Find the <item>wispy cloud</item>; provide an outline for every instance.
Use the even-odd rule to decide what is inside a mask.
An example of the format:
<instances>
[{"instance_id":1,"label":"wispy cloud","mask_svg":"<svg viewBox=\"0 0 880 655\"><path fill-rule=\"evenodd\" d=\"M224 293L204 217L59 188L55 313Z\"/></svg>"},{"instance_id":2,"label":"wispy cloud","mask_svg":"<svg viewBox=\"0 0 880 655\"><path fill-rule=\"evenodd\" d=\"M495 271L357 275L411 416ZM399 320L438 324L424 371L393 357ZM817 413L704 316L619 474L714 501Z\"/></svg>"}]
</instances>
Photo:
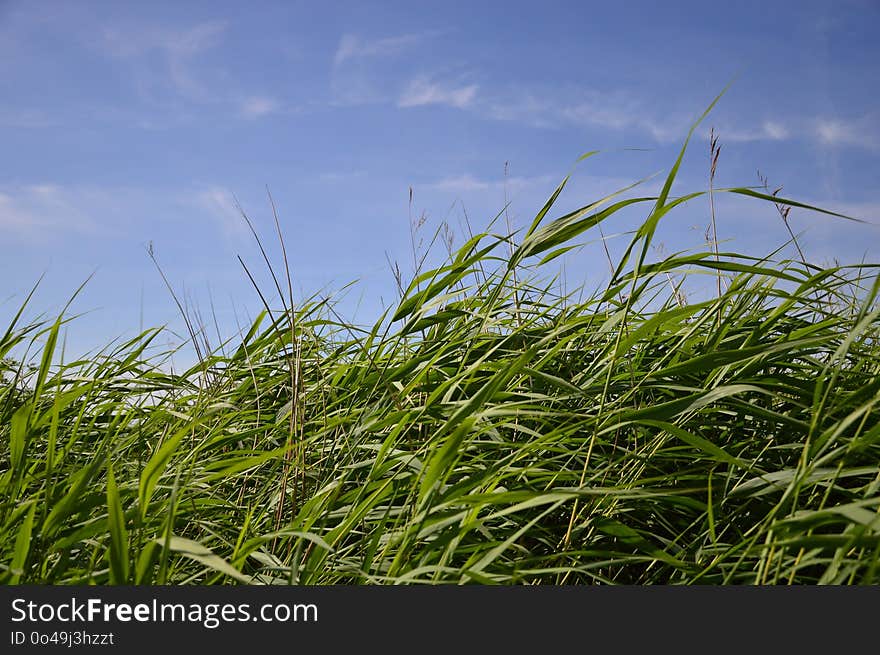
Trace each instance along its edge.
<instances>
[{"instance_id":1,"label":"wispy cloud","mask_svg":"<svg viewBox=\"0 0 880 655\"><path fill-rule=\"evenodd\" d=\"M469 174L446 177L436 181L424 185L424 188L442 191L447 191L457 193L487 190L491 186L490 182L479 179Z\"/></svg>"},{"instance_id":2,"label":"wispy cloud","mask_svg":"<svg viewBox=\"0 0 880 655\"><path fill-rule=\"evenodd\" d=\"M33 184L31 185L8 186L0 189L0 229L7 234L35 242L45 242L62 233L92 233L96 231L96 223L92 213L99 207L107 205L107 196L102 192L94 190L67 188L51 184Z\"/></svg>"},{"instance_id":3,"label":"wispy cloud","mask_svg":"<svg viewBox=\"0 0 880 655\"><path fill-rule=\"evenodd\" d=\"M574 126L623 132L632 131L644 133L660 144L678 141L685 135L695 116L678 110L661 111L653 108L643 99L632 93L621 90L593 91L587 92L569 89L518 89L492 93L487 91L465 104L468 108L488 119L516 122L534 127L556 129ZM753 124L722 123L716 129L722 140L729 142L778 142L798 139L812 141L827 147L849 147L876 150L880 149L880 124L875 115L867 115L856 119L824 118L790 115L758 120ZM699 132L707 138L709 130L707 126Z\"/></svg>"},{"instance_id":4,"label":"wispy cloud","mask_svg":"<svg viewBox=\"0 0 880 655\"><path fill-rule=\"evenodd\" d=\"M194 215L207 227L206 240L219 235L229 240L238 241L247 234L247 228L239 212L232 192L219 184L186 189L162 190L133 187L108 187L65 185L46 182L37 184L0 186L0 234L29 243L44 244L79 235L94 239L113 239L127 241L149 238L162 225L170 225L181 220L190 220Z\"/></svg>"},{"instance_id":5,"label":"wispy cloud","mask_svg":"<svg viewBox=\"0 0 880 655\"><path fill-rule=\"evenodd\" d=\"M198 55L215 46L219 43L226 28L225 23L219 22L209 22L195 27L181 34L172 36L165 44L171 78L175 86L181 93L194 98L204 99L210 92L194 73L191 64L192 60Z\"/></svg>"},{"instance_id":6,"label":"wispy cloud","mask_svg":"<svg viewBox=\"0 0 880 655\"><path fill-rule=\"evenodd\" d=\"M123 61L130 66L131 79L142 96L161 106L180 108L173 100L182 99L193 102L212 104L228 108L235 115L249 121L283 110L282 103L270 95L257 93L244 93L231 82L229 74L211 54L222 47L228 31L228 23L223 20L211 20L195 24L187 28L114 26L105 28L97 45L106 56ZM147 123L154 124L156 120L150 119Z\"/></svg>"},{"instance_id":7,"label":"wispy cloud","mask_svg":"<svg viewBox=\"0 0 880 655\"><path fill-rule=\"evenodd\" d=\"M426 76L419 76L411 80L398 99L398 107L405 108L422 106L434 104L442 104L462 109L471 105L476 97L478 86L474 84L465 85L435 82Z\"/></svg>"},{"instance_id":8,"label":"wispy cloud","mask_svg":"<svg viewBox=\"0 0 880 655\"><path fill-rule=\"evenodd\" d=\"M22 109L18 110L0 109L0 127L18 128L25 129L53 127L58 125L58 121L47 115L44 111L38 110Z\"/></svg>"},{"instance_id":9,"label":"wispy cloud","mask_svg":"<svg viewBox=\"0 0 880 655\"><path fill-rule=\"evenodd\" d=\"M876 126L876 121L868 117L857 119L819 118L793 117L784 121L768 119L755 128L727 127L722 125L720 129L716 129L722 140L733 142L766 141L780 141L794 139L803 139L816 142L820 145L828 147L854 147L876 150L880 145L880 134Z\"/></svg>"},{"instance_id":10,"label":"wispy cloud","mask_svg":"<svg viewBox=\"0 0 880 655\"><path fill-rule=\"evenodd\" d=\"M427 36L423 34L407 34L376 39L368 39L352 34L344 34L341 39L334 56L334 64L338 66L349 60L371 57L392 56L397 54L420 43Z\"/></svg>"},{"instance_id":11,"label":"wispy cloud","mask_svg":"<svg viewBox=\"0 0 880 655\"><path fill-rule=\"evenodd\" d=\"M461 193L478 192L490 190L502 190L506 187L509 192L514 193L533 187L544 186L553 182L555 178L551 175L533 176L512 176L507 178L493 179L481 179L468 173L444 177L438 180L421 185L424 189L455 193Z\"/></svg>"},{"instance_id":12,"label":"wispy cloud","mask_svg":"<svg viewBox=\"0 0 880 655\"><path fill-rule=\"evenodd\" d=\"M599 128L616 131L635 130L647 133L658 142L667 142L677 139L687 128L687 117L681 114L669 113L661 116L645 108L643 102L630 94L617 91L606 92L552 89L534 90L515 89L492 97L474 106L475 110L490 119L517 122L541 128L557 128L574 126L588 128Z\"/></svg>"},{"instance_id":13,"label":"wispy cloud","mask_svg":"<svg viewBox=\"0 0 880 655\"><path fill-rule=\"evenodd\" d=\"M195 205L207 214L209 218L215 222L224 236L229 239L239 239L247 233L246 226L237 205L235 197L229 189L221 186L211 186L196 192L193 199Z\"/></svg>"},{"instance_id":14,"label":"wispy cloud","mask_svg":"<svg viewBox=\"0 0 880 655\"><path fill-rule=\"evenodd\" d=\"M105 53L116 58L129 59L143 56L153 52L160 52L170 83L177 92L191 99L202 100L210 99L211 94L209 88L199 78L193 70L193 63L196 57L219 45L222 41L227 25L225 21L216 20L199 23L188 29L178 30L161 28L143 29L113 27L105 29L100 44Z\"/></svg>"},{"instance_id":15,"label":"wispy cloud","mask_svg":"<svg viewBox=\"0 0 880 655\"><path fill-rule=\"evenodd\" d=\"M843 119L821 118L814 120L812 126L814 137L823 145L833 147L843 146L858 147L873 150L880 150L880 132L876 116L865 116L858 119Z\"/></svg>"},{"instance_id":16,"label":"wispy cloud","mask_svg":"<svg viewBox=\"0 0 880 655\"><path fill-rule=\"evenodd\" d=\"M494 98L479 109L486 117L496 120L520 123L540 128L551 128L559 125L559 117L553 110L553 105L544 98L526 91L521 91L508 97Z\"/></svg>"},{"instance_id":17,"label":"wispy cloud","mask_svg":"<svg viewBox=\"0 0 880 655\"><path fill-rule=\"evenodd\" d=\"M778 121L767 120L758 126L753 128L721 127L715 129L715 133L724 141L733 142L774 141L779 141L786 140L794 136L792 128ZM708 128L705 132L706 139L708 137Z\"/></svg>"},{"instance_id":18,"label":"wispy cloud","mask_svg":"<svg viewBox=\"0 0 880 655\"><path fill-rule=\"evenodd\" d=\"M787 138L789 134L788 129L780 123L772 121L764 121L761 131L763 135L772 140L783 140Z\"/></svg>"},{"instance_id":19,"label":"wispy cloud","mask_svg":"<svg viewBox=\"0 0 880 655\"><path fill-rule=\"evenodd\" d=\"M184 30L176 30L161 28L140 29L115 27L106 28L103 33L103 47L108 54L118 57L128 57L141 55L153 50L159 50L180 57L193 56L217 45L226 29L226 21L207 21Z\"/></svg>"},{"instance_id":20,"label":"wispy cloud","mask_svg":"<svg viewBox=\"0 0 880 655\"><path fill-rule=\"evenodd\" d=\"M245 118L254 119L277 112L280 108L280 104L275 99L264 96L255 96L245 99L241 104L241 113Z\"/></svg>"},{"instance_id":21,"label":"wispy cloud","mask_svg":"<svg viewBox=\"0 0 880 655\"><path fill-rule=\"evenodd\" d=\"M660 119L644 111L634 101L623 104L605 103L603 99L591 99L580 103L561 108L562 117L575 125L599 127L616 130L635 129L646 132L659 142L667 142L675 139L683 132L685 123L681 118L672 118Z\"/></svg>"},{"instance_id":22,"label":"wispy cloud","mask_svg":"<svg viewBox=\"0 0 880 655\"><path fill-rule=\"evenodd\" d=\"M349 182L353 180L366 177L367 172L363 170L356 170L352 171L332 171L318 174L315 179L319 182L324 183L332 183Z\"/></svg>"},{"instance_id":23,"label":"wispy cloud","mask_svg":"<svg viewBox=\"0 0 880 655\"><path fill-rule=\"evenodd\" d=\"M332 95L331 106L350 106L393 103L401 99L400 90L400 71L376 65L375 61L381 59L389 59L416 48L441 33L438 29L416 33L410 33L378 38L369 38L350 33L342 36L335 52L330 77ZM453 101L462 102L468 98L452 97Z\"/></svg>"},{"instance_id":24,"label":"wispy cloud","mask_svg":"<svg viewBox=\"0 0 880 655\"><path fill-rule=\"evenodd\" d=\"M22 208L15 198L5 193L0 192L0 228L6 231L15 232L30 231L41 226L41 222L39 218L26 209Z\"/></svg>"}]
</instances>

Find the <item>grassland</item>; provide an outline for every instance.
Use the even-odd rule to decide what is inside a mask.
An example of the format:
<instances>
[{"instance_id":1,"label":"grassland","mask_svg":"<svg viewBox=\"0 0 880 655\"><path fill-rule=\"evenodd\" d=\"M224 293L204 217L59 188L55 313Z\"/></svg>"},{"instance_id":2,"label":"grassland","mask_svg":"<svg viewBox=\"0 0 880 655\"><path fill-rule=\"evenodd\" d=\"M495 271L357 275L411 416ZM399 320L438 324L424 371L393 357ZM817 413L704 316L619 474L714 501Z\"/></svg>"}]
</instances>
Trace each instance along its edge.
<instances>
[{"instance_id":1,"label":"grassland","mask_svg":"<svg viewBox=\"0 0 880 655\"><path fill-rule=\"evenodd\" d=\"M880 312L878 267L871 265L821 267L782 255L793 248L758 257L718 251L718 245L653 261L648 257L658 224L685 202L706 200L707 192L671 197L680 156L656 196L633 196L630 189L553 220L553 206L564 182L528 228L515 237L483 230L403 288L399 304L367 328L345 323L323 299L294 304L285 267L277 267L270 301L244 337L211 349L190 324L200 360L188 371L172 373L150 352L159 328L82 361L63 361L58 342L69 316L22 324L28 302L0 339L3 381L0 392L0 582L65 584L278 584L597 583L610 584L877 584L880 559ZM579 300L560 296L544 274L556 256L633 205L647 215L606 286ZM708 274L717 288L701 301L683 301L679 289ZM717 190L787 207L803 206L756 188ZM13 362L10 353L25 346L30 354Z\"/></svg>"}]
</instances>

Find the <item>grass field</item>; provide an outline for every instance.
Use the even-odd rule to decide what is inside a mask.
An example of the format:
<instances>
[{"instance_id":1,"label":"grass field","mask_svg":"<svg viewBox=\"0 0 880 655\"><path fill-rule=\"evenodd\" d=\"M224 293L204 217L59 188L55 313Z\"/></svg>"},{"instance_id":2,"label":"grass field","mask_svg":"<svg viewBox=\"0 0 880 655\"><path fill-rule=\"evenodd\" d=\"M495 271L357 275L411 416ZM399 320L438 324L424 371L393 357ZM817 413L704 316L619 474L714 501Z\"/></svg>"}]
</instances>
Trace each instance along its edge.
<instances>
[{"instance_id":1,"label":"grass field","mask_svg":"<svg viewBox=\"0 0 880 655\"><path fill-rule=\"evenodd\" d=\"M707 249L653 260L648 257L658 224L685 202L708 202L707 191L671 197L680 156L656 196L635 196L638 186L556 219L552 206L563 185L520 235L477 233L441 263L404 286L399 304L367 328L343 322L325 300L294 304L286 267L277 265L264 312L241 339L212 348L200 338L198 321L190 323L200 361L188 371L172 373L150 349L160 330L151 330L83 361L64 361L59 341L69 317L26 323L27 302L0 340L3 380L0 392L0 578L3 583L97 584L340 583L864 584L880 582L880 313L877 265L822 267L784 256L796 246L754 256ZM561 296L547 276L555 257L635 205L647 216L606 286L581 299ZM784 208L799 205L754 187L713 191L743 195ZM698 302L681 297L695 275L713 291Z\"/></svg>"}]
</instances>

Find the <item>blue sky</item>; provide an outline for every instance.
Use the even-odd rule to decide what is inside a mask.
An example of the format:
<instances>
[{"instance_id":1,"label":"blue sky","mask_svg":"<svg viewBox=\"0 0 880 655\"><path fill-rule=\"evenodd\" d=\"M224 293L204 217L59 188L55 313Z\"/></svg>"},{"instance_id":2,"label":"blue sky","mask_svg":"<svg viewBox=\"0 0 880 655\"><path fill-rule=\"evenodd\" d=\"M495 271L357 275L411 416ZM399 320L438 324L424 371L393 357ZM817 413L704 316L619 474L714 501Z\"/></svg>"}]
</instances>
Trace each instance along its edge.
<instances>
[{"instance_id":1,"label":"blue sky","mask_svg":"<svg viewBox=\"0 0 880 655\"><path fill-rule=\"evenodd\" d=\"M69 348L80 351L155 324L178 326L176 309L146 251L150 242L170 282L208 315L210 301L226 333L261 307L235 255L265 280L257 251L232 203L237 197L269 244L270 255L280 264L266 188L273 194L285 235L295 284L302 294L332 292L358 279L339 306L349 318L370 324L396 294L387 259L397 260L406 275L412 262L409 219L425 216L425 238L446 220L461 244L463 211L478 228L510 201L513 227L525 226L565 174L574 171L558 214L671 165L690 123L729 81L735 82L694 140L675 191L706 189L709 126L715 126L722 146L717 185L755 185L757 168L791 197L874 222L860 227L793 211L791 219L808 257L814 261L878 259L880 239L880 83L877 2L648 2L236 3L0 2L0 247L0 320L12 315L38 276L45 274L32 311L57 312L80 283L95 273L72 309L84 315L69 328ZM787 237L771 205L726 197L718 203L719 236L740 251L764 255ZM701 245L709 209L703 201L689 206L662 228L661 241L668 252ZM599 286L608 267L597 244L572 254L565 266L570 285ZM595 148L604 152L574 167L578 155ZM632 226L624 221L605 228L610 235ZM622 237L610 240L612 251L627 244Z\"/></svg>"}]
</instances>

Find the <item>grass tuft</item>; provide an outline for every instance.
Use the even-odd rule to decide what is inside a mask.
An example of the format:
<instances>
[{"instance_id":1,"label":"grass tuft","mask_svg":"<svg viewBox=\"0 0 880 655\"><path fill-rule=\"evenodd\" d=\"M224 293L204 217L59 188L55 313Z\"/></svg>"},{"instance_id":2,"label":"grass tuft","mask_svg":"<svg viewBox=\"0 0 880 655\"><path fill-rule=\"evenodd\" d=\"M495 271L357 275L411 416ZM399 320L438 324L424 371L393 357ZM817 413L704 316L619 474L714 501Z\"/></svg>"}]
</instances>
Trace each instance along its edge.
<instances>
[{"instance_id":1,"label":"grass tuft","mask_svg":"<svg viewBox=\"0 0 880 655\"><path fill-rule=\"evenodd\" d=\"M720 252L714 216L706 251L647 259L659 222L681 204L706 192L670 196L684 147L656 197L624 197L631 187L549 221L564 180L523 235L474 233L456 251L447 237L448 258L434 269L414 260L415 278L408 286L399 275L400 301L370 327L348 324L321 298L294 304L285 252L283 277L271 270L281 307L266 307L240 341L209 350L187 323L200 361L191 371L169 372L145 352L159 331L151 330L103 355L66 363L56 350L64 314L53 321L19 325L30 295L0 341L0 582L55 584L284 584L589 583L612 584L877 584L880 555L880 278L877 265L820 267L798 260ZM631 205L649 211L606 286L579 300L555 292L545 273L547 263ZM717 189L710 185L710 197L731 192L774 204L788 227L788 208L818 209L749 188ZM702 301L685 302L679 289L705 273L718 280L716 292ZM33 366L8 358L12 349L27 344ZM711 179L718 160L714 133Z\"/></svg>"}]
</instances>

